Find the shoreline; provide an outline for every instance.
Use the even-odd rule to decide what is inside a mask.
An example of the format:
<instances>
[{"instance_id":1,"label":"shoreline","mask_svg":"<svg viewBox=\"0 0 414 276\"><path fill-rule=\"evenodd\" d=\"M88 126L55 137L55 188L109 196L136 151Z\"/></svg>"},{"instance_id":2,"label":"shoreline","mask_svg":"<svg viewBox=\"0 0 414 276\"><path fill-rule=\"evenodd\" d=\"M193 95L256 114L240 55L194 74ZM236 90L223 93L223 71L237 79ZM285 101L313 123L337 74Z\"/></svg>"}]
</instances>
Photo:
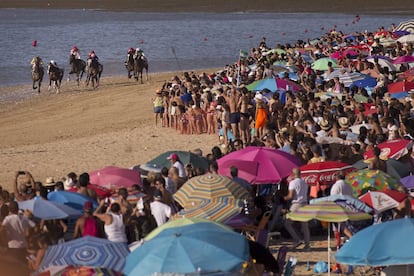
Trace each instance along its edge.
<instances>
[{"instance_id":1,"label":"shoreline","mask_svg":"<svg viewBox=\"0 0 414 276\"><path fill-rule=\"evenodd\" d=\"M375 0L366 0L362 1L354 0L347 1L333 0L317 0L313 1L299 0L293 2L265 0L258 0L253 2L246 0L229 0L224 2L216 0L209 1L199 0L177 0L172 3L171 1L159 0L143 0L138 2L131 0L125 0L121 2L113 0L91 0L87 1L77 0L69 1L47 0L22 0L18 1L12 0L4 0L0 2L0 8L26 8L45 9L49 8L58 9L91 9L117 11L174 13L177 12L214 12L218 13L239 12L261 13L266 12L301 12L340 13L377 14L391 14L396 11L400 14L412 15L414 10L414 3L401 0L395 0L391 3L380 3Z\"/></svg>"}]
</instances>

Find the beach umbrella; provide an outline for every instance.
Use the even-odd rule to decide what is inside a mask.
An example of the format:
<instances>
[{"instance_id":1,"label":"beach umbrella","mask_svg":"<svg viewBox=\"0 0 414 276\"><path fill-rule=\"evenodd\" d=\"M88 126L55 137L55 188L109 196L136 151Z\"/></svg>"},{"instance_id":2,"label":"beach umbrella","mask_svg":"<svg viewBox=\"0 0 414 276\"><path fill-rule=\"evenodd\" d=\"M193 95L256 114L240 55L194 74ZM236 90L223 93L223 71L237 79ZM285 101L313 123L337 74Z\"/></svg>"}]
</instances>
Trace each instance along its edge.
<instances>
[{"instance_id":1,"label":"beach umbrella","mask_svg":"<svg viewBox=\"0 0 414 276\"><path fill-rule=\"evenodd\" d=\"M403 139L395 139L393 140L389 140L379 144L376 146L381 150L380 157L381 159L385 160L389 158L392 158L397 160L409 153L409 152L412 148L413 144L413 140ZM364 153L364 159L370 159L374 157L373 149L369 150Z\"/></svg>"},{"instance_id":2,"label":"beach umbrella","mask_svg":"<svg viewBox=\"0 0 414 276\"><path fill-rule=\"evenodd\" d=\"M234 166L238 168L239 172L238 176L253 184L268 184L277 183L284 178L290 175L293 168L299 167L301 165L301 161L296 157L283 151L266 147L260 147L250 146L243 149L229 153L217 160L220 174L226 175L230 175L230 167Z\"/></svg>"},{"instance_id":3,"label":"beach umbrella","mask_svg":"<svg viewBox=\"0 0 414 276\"><path fill-rule=\"evenodd\" d=\"M403 30L396 30L392 32L393 37L397 37L398 38L402 36L404 36L410 34L410 32Z\"/></svg>"},{"instance_id":4,"label":"beach umbrella","mask_svg":"<svg viewBox=\"0 0 414 276\"><path fill-rule=\"evenodd\" d=\"M190 208L206 200L227 198L232 200L247 199L248 195L248 191L230 178L226 176L214 174L205 174L191 178L184 183L173 196L176 201L183 207L188 207Z\"/></svg>"},{"instance_id":5,"label":"beach umbrella","mask_svg":"<svg viewBox=\"0 0 414 276\"><path fill-rule=\"evenodd\" d=\"M45 270L50 266L66 265L85 266L98 267L112 269L116 271L123 271L125 263L125 259L129 253L126 245L122 243L115 243L108 240L90 236L75 239L67 242L49 246L40 265L39 271Z\"/></svg>"},{"instance_id":6,"label":"beach umbrella","mask_svg":"<svg viewBox=\"0 0 414 276\"><path fill-rule=\"evenodd\" d=\"M108 188L116 188L129 187L135 184L141 185L141 177L138 171L126 168L122 168L113 166L108 166L101 169L90 172L90 183L91 183Z\"/></svg>"},{"instance_id":7,"label":"beach umbrella","mask_svg":"<svg viewBox=\"0 0 414 276\"><path fill-rule=\"evenodd\" d=\"M347 195L335 194L336 195L332 195L313 199L310 200L310 204L327 201L335 202L337 204L345 208L348 206L358 211L366 213L370 213L374 210L362 201L352 196Z\"/></svg>"},{"instance_id":8,"label":"beach umbrella","mask_svg":"<svg viewBox=\"0 0 414 276\"><path fill-rule=\"evenodd\" d=\"M400 181L406 188L410 189L414 188L414 175L410 175L406 176L400 179Z\"/></svg>"},{"instance_id":9,"label":"beach umbrella","mask_svg":"<svg viewBox=\"0 0 414 276\"><path fill-rule=\"evenodd\" d=\"M196 217L206 219L223 223L235 216L239 214L242 208L242 203L238 200L234 200L230 198L220 198L216 199L207 200L203 201L191 208L187 207L179 211L173 218L189 218Z\"/></svg>"},{"instance_id":10,"label":"beach umbrella","mask_svg":"<svg viewBox=\"0 0 414 276\"><path fill-rule=\"evenodd\" d=\"M299 81L297 80L299 79L297 74L295 72L291 72L283 71L278 73L279 78L283 78L287 72L288 76L288 78L291 80L295 81Z\"/></svg>"},{"instance_id":11,"label":"beach umbrella","mask_svg":"<svg viewBox=\"0 0 414 276\"><path fill-rule=\"evenodd\" d=\"M403 21L399 23L399 24L395 29L395 31L406 31L412 33L414 33L414 20L406 20L408 21Z\"/></svg>"},{"instance_id":12,"label":"beach umbrella","mask_svg":"<svg viewBox=\"0 0 414 276\"><path fill-rule=\"evenodd\" d=\"M367 75L369 75L371 77L376 79L376 78L380 77L380 76L379 72L374 69L367 69L360 72Z\"/></svg>"},{"instance_id":13,"label":"beach umbrella","mask_svg":"<svg viewBox=\"0 0 414 276\"><path fill-rule=\"evenodd\" d=\"M349 220L364 220L372 218L369 214L356 210L352 206L348 205L345 207L333 201L320 201L312 204L306 205L301 207L294 211L288 213L286 218L296 221L309 221L315 219L322 221L331 222L343 222ZM328 268L330 267L330 223L328 223ZM328 269L328 276L330 274L330 269Z\"/></svg>"},{"instance_id":14,"label":"beach umbrella","mask_svg":"<svg viewBox=\"0 0 414 276\"><path fill-rule=\"evenodd\" d=\"M407 176L412 172L412 168L410 163L404 163L400 161L396 160L392 158L390 158L385 161L386 162L387 174L388 174L396 179L400 179ZM352 166L359 170L362 169L368 168L371 161L362 159L354 163Z\"/></svg>"},{"instance_id":15,"label":"beach umbrella","mask_svg":"<svg viewBox=\"0 0 414 276\"><path fill-rule=\"evenodd\" d=\"M87 188L92 190L96 193L98 198L101 199L103 199L112 195L112 191L109 189L105 187L94 184L89 184L88 183ZM67 191L78 193L76 192L78 191L77 187L72 187L72 188Z\"/></svg>"},{"instance_id":16,"label":"beach umbrella","mask_svg":"<svg viewBox=\"0 0 414 276\"><path fill-rule=\"evenodd\" d=\"M191 274L193 273L232 272L242 270L242 264L248 261L249 255L248 243L245 237L222 225L205 220L206 221L163 229L156 236L149 240L145 240L142 245L129 254L127 258L124 273L127 275L137 275L146 276L163 273ZM168 222L162 226L170 224ZM178 219L171 222L179 221Z\"/></svg>"},{"instance_id":17,"label":"beach umbrella","mask_svg":"<svg viewBox=\"0 0 414 276\"><path fill-rule=\"evenodd\" d=\"M373 225L359 231L346 242L335 255L335 259L341 263L357 266L388 266L414 264L414 240L413 236L414 228L414 219L408 218L402 218Z\"/></svg>"},{"instance_id":18,"label":"beach umbrella","mask_svg":"<svg viewBox=\"0 0 414 276\"><path fill-rule=\"evenodd\" d=\"M134 206L135 206L138 201L142 198L147 197L147 196L145 193L137 191L138 192L129 192L127 197L126 200L131 204ZM113 193L111 197L113 201L118 201L119 197L120 196L116 193Z\"/></svg>"},{"instance_id":19,"label":"beach umbrella","mask_svg":"<svg viewBox=\"0 0 414 276\"><path fill-rule=\"evenodd\" d=\"M51 201L42 199L41 197L36 197L30 200L22 201L18 201L19 209L24 210L30 210L35 217L46 220L57 219L62 219L70 217L80 217L82 214L82 212L71 207L66 205Z\"/></svg>"},{"instance_id":20,"label":"beach umbrella","mask_svg":"<svg viewBox=\"0 0 414 276\"><path fill-rule=\"evenodd\" d=\"M346 173L356 170L352 165L338 161L324 161L315 163L307 164L300 167L301 174L301 178L309 185L330 185L336 182L336 174L341 171Z\"/></svg>"},{"instance_id":21,"label":"beach umbrella","mask_svg":"<svg viewBox=\"0 0 414 276\"><path fill-rule=\"evenodd\" d=\"M170 168L172 164L168 158L171 154L177 154L180 160L184 164L191 164L193 168L198 168L208 170L209 164L207 158L203 157L191 152L187 151L167 151L148 161L145 165L145 167L150 168L157 168L160 172L163 167ZM141 166L142 169L146 169L145 168Z\"/></svg>"},{"instance_id":22,"label":"beach umbrella","mask_svg":"<svg viewBox=\"0 0 414 276\"><path fill-rule=\"evenodd\" d=\"M333 68L337 68L338 66L338 64L336 60L332 58L324 57L326 58L321 58L317 60L311 64L311 68L315 70L322 71L327 71L329 67L328 68L328 63L331 62Z\"/></svg>"},{"instance_id":23,"label":"beach umbrella","mask_svg":"<svg viewBox=\"0 0 414 276\"><path fill-rule=\"evenodd\" d=\"M272 92L275 92L279 90L290 90L296 92L303 90L304 90L303 87L296 83L290 80L283 79L277 78L267 78L265 79L257 80L246 86L247 89L251 91L261 91L265 89L267 89Z\"/></svg>"},{"instance_id":24,"label":"beach umbrella","mask_svg":"<svg viewBox=\"0 0 414 276\"><path fill-rule=\"evenodd\" d=\"M375 59L377 58L377 60L378 64L382 67L388 67L390 71L395 71L397 70L395 66L392 62L392 61L387 58L380 56L370 56L372 57L367 57L367 59L366 59L368 62L375 63ZM373 75L370 76L374 77Z\"/></svg>"},{"instance_id":25,"label":"beach umbrella","mask_svg":"<svg viewBox=\"0 0 414 276\"><path fill-rule=\"evenodd\" d=\"M410 33L412 34L409 34L402 36L397 39L397 41L403 44L406 43L410 43L414 42L414 33Z\"/></svg>"},{"instance_id":26,"label":"beach umbrella","mask_svg":"<svg viewBox=\"0 0 414 276\"><path fill-rule=\"evenodd\" d=\"M364 123L356 125L352 125L350 128L350 130L354 133L359 134L360 132L360 128L363 127L367 128L367 130L369 130L373 128L372 124L368 124L364 122Z\"/></svg>"},{"instance_id":27,"label":"beach umbrella","mask_svg":"<svg viewBox=\"0 0 414 276\"><path fill-rule=\"evenodd\" d=\"M393 177L386 173L379 170L363 169L361 170L355 171L348 174L345 178L345 182L349 184L353 190L353 195L358 196L369 190L373 190L376 191L380 190L393 189L397 188L400 182Z\"/></svg>"},{"instance_id":28,"label":"beach umbrella","mask_svg":"<svg viewBox=\"0 0 414 276\"><path fill-rule=\"evenodd\" d=\"M69 206L77 210L82 211L83 211L83 207L85 202L87 201L91 201L93 205L93 209L98 207L98 203L92 199L91 198L79 193L67 191L55 191L54 192L50 192L47 196L48 200Z\"/></svg>"},{"instance_id":29,"label":"beach umbrella","mask_svg":"<svg viewBox=\"0 0 414 276\"><path fill-rule=\"evenodd\" d=\"M414 62L414 56L410 56L406 55L404 56L400 56L395 59L394 59L392 63L395 64L411 63Z\"/></svg>"},{"instance_id":30,"label":"beach umbrella","mask_svg":"<svg viewBox=\"0 0 414 276\"><path fill-rule=\"evenodd\" d=\"M349 86L351 88L355 86L361 88L371 87L375 87L377 84L377 79L369 75L362 75L365 76L363 79L356 80L352 82Z\"/></svg>"},{"instance_id":31,"label":"beach umbrella","mask_svg":"<svg viewBox=\"0 0 414 276\"><path fill-rule=\"evenodd\" d=\"M408 197L408 195L397 191L389 190L382 191L369 191L358 198L370 207L374 209L378 213L380 213L387 210L398 207L398 205Z\"/></svg>"}]
</instances>

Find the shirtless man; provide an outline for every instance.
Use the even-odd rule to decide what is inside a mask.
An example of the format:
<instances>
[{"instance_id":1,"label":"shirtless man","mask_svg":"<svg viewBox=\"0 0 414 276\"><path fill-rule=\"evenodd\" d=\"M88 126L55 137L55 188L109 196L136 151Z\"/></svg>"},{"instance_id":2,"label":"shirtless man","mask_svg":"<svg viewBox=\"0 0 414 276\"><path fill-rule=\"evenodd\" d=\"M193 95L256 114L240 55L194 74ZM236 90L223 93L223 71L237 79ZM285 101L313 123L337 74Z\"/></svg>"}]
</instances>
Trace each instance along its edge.
<instances>
[{"instance_id":1,"label":"shirtless man","mask_svg":"<svg viewBox=\"0 0 414 276\"><path fill-rule=\"evenodd\" d=\"M239 94L239 93L235 87L232 87L229 93L231 94L227 95L226 96L226 100L230 108L230 121L232 132L235 138L236 139L240 137L239 130L240 116L240 112L238 104L240 95Z\"/></svg>"},{"instance_id":2,"label":"shirtless man","mask_svg":"<svg viewBox=\"0 0 414 276\"><path fill-rule=\"evenodd\" d=\"M250 99L247 93L247 89L245 87L241 88L240 87L241 95L239 99L238 104L238 105L240 109L240 130L241 138L244 144L247 145L249 144L251 139L250 130L250 115L248 110L249 102L250 104Z\"/></svg>"}]
</instances>

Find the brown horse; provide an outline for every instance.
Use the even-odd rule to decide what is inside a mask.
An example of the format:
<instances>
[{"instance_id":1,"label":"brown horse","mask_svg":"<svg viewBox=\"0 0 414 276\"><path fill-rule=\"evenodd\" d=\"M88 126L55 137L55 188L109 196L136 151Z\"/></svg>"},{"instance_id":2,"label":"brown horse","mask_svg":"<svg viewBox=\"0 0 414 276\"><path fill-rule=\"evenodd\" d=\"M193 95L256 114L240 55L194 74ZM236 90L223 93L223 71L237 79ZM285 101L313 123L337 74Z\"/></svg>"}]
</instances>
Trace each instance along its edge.
<instances>
[{"instance_id":1,"label":"brown horse","mask_svg":"<svg viewBox=\"0 0 414 276\"><path fill-rule=\"evenodd\" d=\"M41 82L42 82L44 74L44 70L41 64L42 61L40 57L38 56L34 58L32 62L32 73L33 89L36 90L37 88L38 92L39 94L40 92Z\"/></svg>"},{"instance_id":2,"label":"brown horse","mask_svg":"<svg viewBox=\"0 0 414 276\"><path fill-rule=\"evenodd\" d=\"M89 84L89 81L92 81L92 87L94 88L98 88L99 86L99 82L103 69L103 65L100 63L95 59L90 58L90 59L87 60L87 73L86 86L90 85ZM96 87L95 85L96 82Z\"/></svg>"},{"instance_id":3,"label":"brown horse","mask_svg":"<svg viewBox=\"0 0 414 276\"><path fill-rule=\"evenodd\" d=\"M70 79L70 75L72 74L76 74L76 80L78 84L79 87L80 83L80 79L81 80L86 67L86 63L85 61L80 59L76 59L74 55L70 55L69 60L69 62L71 66L71 70L69 73L68 78L68 82Z\"/></svg>"},{"instance_id":4,"label":"brown horse","mask_svg":"<svg viewBox=\"0 0 414 276\"><path fill-rule=\"evenodd\" d=\"M141 85L143 82L142 77L144 68L146 71L146 79L148 82L148 62L146 57L144 56L140 55L136 57L134 63L134 74L135 78L138 82L139 79L141 79Z\"/></svg>"},{"instance_id":5,"label":"brown horse","mask_svg":"<svg viewBox=\"0 0 414 276\"><path fill-rule=\"evenodd\" d=\"M51 89L52 82L54 83L54 87L56 91L56 93L59 93L61 84L64 74L64 70L53 65L49 63L48 66L49 83L48 91L49 90Z\"/></svg>"}]
</instances>

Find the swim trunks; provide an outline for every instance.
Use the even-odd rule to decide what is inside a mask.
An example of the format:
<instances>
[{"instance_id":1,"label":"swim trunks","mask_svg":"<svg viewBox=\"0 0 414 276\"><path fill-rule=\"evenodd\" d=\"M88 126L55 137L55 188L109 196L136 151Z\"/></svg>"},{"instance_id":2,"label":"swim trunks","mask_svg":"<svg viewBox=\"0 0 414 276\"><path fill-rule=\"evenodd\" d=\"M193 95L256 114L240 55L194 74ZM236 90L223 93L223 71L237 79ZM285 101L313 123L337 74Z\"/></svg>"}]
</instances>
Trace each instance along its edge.
<instances>
[{"instance_id":1,"label":"swim trunks","mask_svg":"<svg viewBox=\"0 0 414 276\"><path fill-rule=\"evenodd\" d=\"M232 112L234 113L230 113L230 124L236 124L240 122L240 113L238 112Z\"/></svg>"}]
</instances>

